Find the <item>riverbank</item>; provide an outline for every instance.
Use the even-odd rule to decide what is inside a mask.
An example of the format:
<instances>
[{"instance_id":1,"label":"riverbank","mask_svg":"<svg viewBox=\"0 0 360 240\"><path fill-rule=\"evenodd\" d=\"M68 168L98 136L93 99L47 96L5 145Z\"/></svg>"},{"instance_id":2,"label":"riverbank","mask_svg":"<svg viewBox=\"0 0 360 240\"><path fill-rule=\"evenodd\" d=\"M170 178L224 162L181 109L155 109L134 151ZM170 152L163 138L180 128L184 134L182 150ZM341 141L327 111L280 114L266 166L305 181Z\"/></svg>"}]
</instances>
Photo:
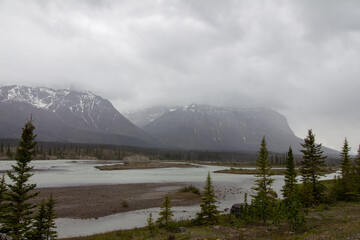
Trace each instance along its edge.
<instances>
[{"instance_id":1,"label":"riverbank","mask_svg":"<svg viewBox=\"0 0 360 240\"><path fill-rule=\"evenodd\" d=\"M129 230L122 230L85 237L68 238L67 240L112 240L135 239L145 239L152 240L169 239L169 235L174 237L171 239L186 239L190 240L209 239L225 239L229 240L242 239L275 239L290 240L301 239L305 240L326 239L347 239L351 240L360 239L360 203L349 203L341 202L333 205L328 205L326 208L322 205L310 210L307 220L306 227L297 232L289 231L288 226L280 226L280 228L273 226L265 226L261 224L253 224L245 225L234 222L234 225L229 224L229 215L221 216L220 224L215 226L194 226L188 221L178 222L175 226L182 226L186 228L186 232L169 231L164 229L157 229L152 237L147 228L140 228Z\"/></svg>"},{"instance_id":2,"label":"riverbank","mask_svg":"<svg viewBox=\"0 0 360 240\"><path fill-rule=\"evenodd\" d=\"M214 171L214 173L220 173L235 174L254 175L259 174L258 170L255 167L251 169L249 168L238 168L230 167L232 168L228 169ZM286 171L286 168L272 168L271 170L271 174L274 175L285 175ZM323 174L328 174L335 173L337 170L338 172L339 167L325 167L323 170ZM300 170L297 168L296 170L298 175L300 175Z\"/></svg>"},{"instance_id":3,"label":"riverbank","mask_svg":"<svg viewBox=\"0 0 360 240\"><path fill-rule=\"evenodd\" d=\"M36 197L35 201L40 202L44 197L46 200L51 193L56 201L55 211L57 218L79 218L83 219L92 218L97 218L113 214L156 207L161 207L163 199L167 194L170 197L172 206L189 206L199 204L200 200L200 196L193 193L188 193L178 192L179 188L186 186L186 184L174 183L143 183L141 184L98 185L94 186L64 187L48 188L39 188L40 194Z\"/></svg>"}]
</instances>

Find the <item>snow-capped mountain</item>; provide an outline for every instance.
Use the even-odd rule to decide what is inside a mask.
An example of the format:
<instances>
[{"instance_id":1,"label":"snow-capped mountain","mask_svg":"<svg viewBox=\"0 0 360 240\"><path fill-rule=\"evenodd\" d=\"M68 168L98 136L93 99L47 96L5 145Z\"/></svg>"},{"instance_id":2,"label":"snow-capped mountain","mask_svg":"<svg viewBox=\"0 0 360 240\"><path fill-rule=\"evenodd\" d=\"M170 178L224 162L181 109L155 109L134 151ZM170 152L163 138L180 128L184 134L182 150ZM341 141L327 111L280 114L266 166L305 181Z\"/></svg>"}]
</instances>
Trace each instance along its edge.
<instances>
[{"instance_id":1,"label":"snow-capped mountain","mask_svg":"<svg viewBox=\"0 0 360 240\"><path fill-rule=\"evenodd\" d=\"M230 151L258 151L261 139L264 135L267 140L269 151L278 152L286 152L290 144L296 152L301 148L300 144L303 140L295 136L284 116L269 108L247 109L236 108L216 107L205 105L192 104L188 106L170 107L157 107L127 114L128 118L155 138L156 138L164 144L174 146L190 149L223 150Z\"/></svg>"},{"instance_id":2,"label":"snow-capped mountain","mask_svg":"<svg viewBox=\"0 0 360 240\"><path fill-rule=\"evenodd\" d=\"M153 145L155 141L143 131L134 125L119 113L108 100L102 98L90 92L83 92L71 90L56 90L48 88L38 87L35 88L23 86L8 86L0 88L0 110L2 113L0 117L0 138L18 138L21 128L26 120L32 113L34 120L39 140L55 141L78 142L104 143L138 145Z\"/></svg>"}]
</instances>

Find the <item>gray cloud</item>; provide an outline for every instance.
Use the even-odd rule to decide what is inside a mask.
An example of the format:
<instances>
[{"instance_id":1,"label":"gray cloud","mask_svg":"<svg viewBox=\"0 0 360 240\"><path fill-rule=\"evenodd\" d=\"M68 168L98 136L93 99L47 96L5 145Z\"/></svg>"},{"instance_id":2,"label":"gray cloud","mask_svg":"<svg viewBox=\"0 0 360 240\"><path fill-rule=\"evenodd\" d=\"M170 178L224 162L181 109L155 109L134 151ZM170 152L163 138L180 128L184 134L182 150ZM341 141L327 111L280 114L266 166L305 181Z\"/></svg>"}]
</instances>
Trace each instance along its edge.
<instances>
[{"instance_id":1,"label":"gray cloud","mask_svg":"<svg viewBox=\"0 0 360 240\"><path fill-rule=\"evenodd\" d=\"M0 85L16 84L60 88L86 89L111 100L120 111L160 104L188 104L194 102L223 106L257 107L268 106L277 109L287 117L292 128L298 136L305 137L308 127L313 129L319 142L339 150L346 135L355 151L360 141L360 114L359 107L360 70L360 4L357 0L335 1L255 1L251 0L235 1L196 0L112 1L59 1L0 0Z\"/></svg>"}]
</instances>

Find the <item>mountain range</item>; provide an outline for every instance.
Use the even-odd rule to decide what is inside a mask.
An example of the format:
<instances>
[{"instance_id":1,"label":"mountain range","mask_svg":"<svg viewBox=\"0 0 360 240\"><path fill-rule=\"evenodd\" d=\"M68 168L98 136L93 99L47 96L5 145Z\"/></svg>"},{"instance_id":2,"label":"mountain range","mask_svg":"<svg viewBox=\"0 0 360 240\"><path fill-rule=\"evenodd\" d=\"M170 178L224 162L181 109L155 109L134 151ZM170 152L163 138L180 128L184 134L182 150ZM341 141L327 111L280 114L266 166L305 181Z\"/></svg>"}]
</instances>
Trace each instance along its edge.
<instances>
[{"instance_id":1,"label":"mountain range","mask_svg":"<svg viewBox=\"0 0 360 240\"><path fill-rule=\"evenodd\" d=\"M206 105L192 104L187 106L173 106L169 107L163 106L130 112L124 114L128 119L165 145L175 146L187 149L191 149L221 151L244 151L253 152L258 151L261 138L266 137L268 149L274 152L286 152L290 144L297 154L301 148L300 144L303 140L295 136L288 123L285 117L273 109L267 108L251 108L245 109L239 108L217 107Z\"/></svg>"},{"instance_id":2,"label":"mountain range","mask_svg":"<svg viewBox=\"0 0 360 240\"><path fill-rule=\"evenodd\" d=\"M144 131L134 125L116 110L110 102L88 91L60 90L38 87L35 88L22 86L6 86L0 88L0 134L1 138L19 138L23 126L26 120L32 115L36 127L37 139L43 141L67 142L82 143L94 143L115 144L141 146L158 146L157 142Z\"/></svg>"},{"instance_id":3,"label":"mountain range","mask_svg":"<svg viewBox=\"0 0 360 240\"><path fill-rule=\"evenodd\" d=\"M58 90L42 87L6 86L0 88L0 138L19 138L24 123L32 115L36 129L37 139L41 141L106 144L184 149L218 151L258 152L261 137L266 136L269 151L276 152L286 152L290 144L295 152L299 154L300 144L303 140L295 136L284 116L271 108L253 108L245 109L193 104L186 106L161 106L124 113L125 117L107 100L88 91L78 91L66 89ZM327 148L322 149L328 154L336 154L337 152Z\"/></svg>"}]
</instances>

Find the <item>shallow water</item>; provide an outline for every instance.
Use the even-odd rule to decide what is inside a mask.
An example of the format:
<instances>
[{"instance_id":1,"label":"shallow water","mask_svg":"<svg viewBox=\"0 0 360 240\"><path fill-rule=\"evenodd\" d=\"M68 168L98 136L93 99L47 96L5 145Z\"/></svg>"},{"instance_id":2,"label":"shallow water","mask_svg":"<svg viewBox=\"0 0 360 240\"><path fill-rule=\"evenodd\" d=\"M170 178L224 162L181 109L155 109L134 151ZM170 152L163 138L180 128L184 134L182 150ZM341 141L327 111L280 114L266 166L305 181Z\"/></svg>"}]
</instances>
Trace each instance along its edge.
<instances>
[{"instance_id":1,"label":"shallow water","mask_svg":"<svg viewBox=\"0 0 360 240\"><path fill-rule=\"evenodd\" d=\"M220 210L231 208L232 204L239 202L243 202L244 194L252 192L251 188L254 184L254 175L242 175L218 173L213 173L213 171L229 168L218 166L202 166L198 168L170 168L102 171L94 167L106 164L113 164L115 161L65 160L49 160L47 161L32 161L33 167L37 170L31 178L31 182L36 183L38 187L56 187L75 186L94 185L117 184L140 183L190 183L202 189L208 172L210 172L215 189ZM156 220L160 208L152 208L150 209L140 210L116 214L96 219L76 219L60 218L56 220L57 227L59 238L86 235L120 229L127 229L145 226L148 215L151 211ZM176 219L194 217L199 210L199 206L191 206L189 207L173 207ZM273 189L281 196L281 190L283 183L283 176L273 176ZM9 170L14 161L0 161L0 170ZM322 179L332 179L335 174L330 174ZM172 187L170 191L177 187Z\"/></svg>"}]
</instances>

